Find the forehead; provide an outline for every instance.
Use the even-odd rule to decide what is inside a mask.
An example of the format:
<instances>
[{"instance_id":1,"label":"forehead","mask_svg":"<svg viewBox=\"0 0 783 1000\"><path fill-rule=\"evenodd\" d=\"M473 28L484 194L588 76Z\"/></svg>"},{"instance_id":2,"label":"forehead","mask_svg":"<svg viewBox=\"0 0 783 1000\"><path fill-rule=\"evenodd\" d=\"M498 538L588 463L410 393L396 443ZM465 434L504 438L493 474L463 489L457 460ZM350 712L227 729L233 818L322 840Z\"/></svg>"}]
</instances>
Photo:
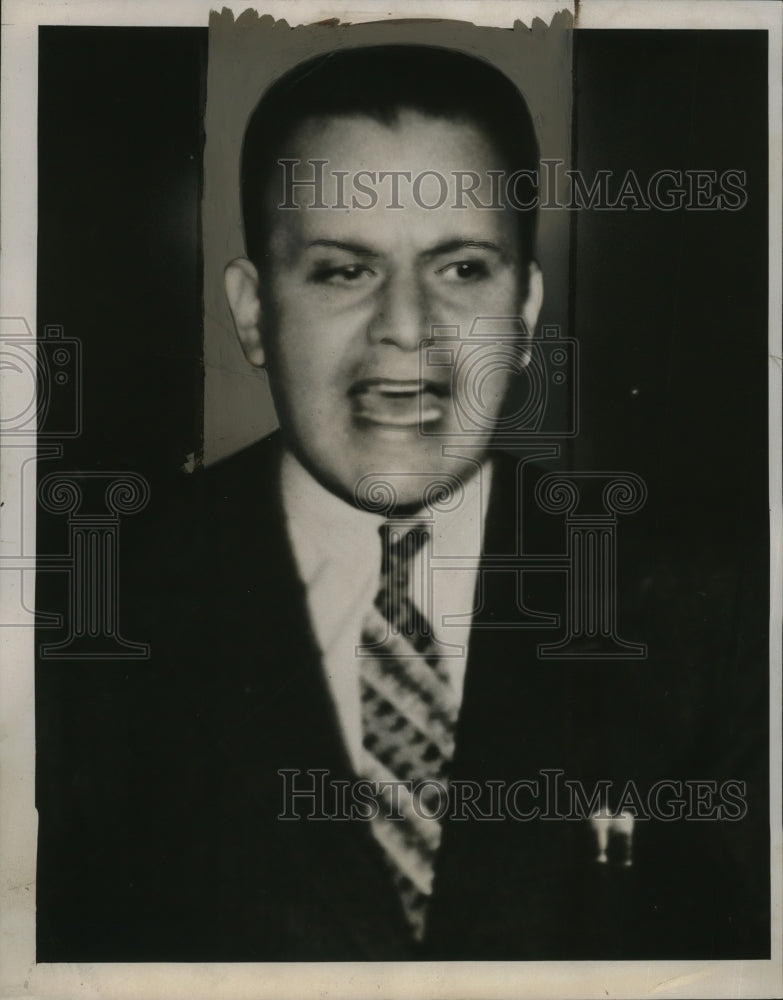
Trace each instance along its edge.
<instances>
[{"instance_id":1,"label":"forehead","mask_svg":"<svg viewBox=\"0 0 783 1000\"><path fill-rule=\"evenodd\" d=\"M501 155L481 128L472 122L431 116L403 109L388 124L362 114L308 119L288 139L281 160L287 160L286 168L278 160L271 193L275 207L287 202L292 208L275 212L271 228L282 238L312 237L338 229L377 239L427 243L455 229L479 239L510 236L514 226L513 213L483 206L497 205L498 177L506 169ZM317 176L319 181L318 195L311 181Z\"/></svg>"},{"instance_id":2,"label":"forehead","mask_svg":"<svg viewBox=\"0 0 783 1000\"><path fill-rule=\"evenodd\" d=\"M442 167L457 169L501 167L501 157L480 125L470 120L443 117L403 108L386 122L363 114L352 114L310 118L297 128L286 144L295 155L318 155L318 148L346 169L375 169L435 169Z\"/></svg>"}]
</instances>

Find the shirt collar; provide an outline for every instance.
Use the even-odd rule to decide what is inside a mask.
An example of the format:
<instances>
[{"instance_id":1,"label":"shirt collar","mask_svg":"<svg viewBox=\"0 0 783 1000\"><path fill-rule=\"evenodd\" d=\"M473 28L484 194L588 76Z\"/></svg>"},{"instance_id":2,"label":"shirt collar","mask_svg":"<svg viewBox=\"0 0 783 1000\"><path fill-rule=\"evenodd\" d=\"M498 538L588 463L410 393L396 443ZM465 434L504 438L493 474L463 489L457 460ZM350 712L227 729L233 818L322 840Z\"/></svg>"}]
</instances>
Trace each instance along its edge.
<instances>
[{"instance_id":1,"label":"shirt collar","mask_svg":"<svg viewBox=\"0 0 783 1000\"><path fill-rule=\"evenodd\" d=\"M356 508L328 490L315 480L289 451L285 451L282 461L281 484L283 503L289 533L304 584L309 584L318 573L326 560L353 561L380 546L378 531L384 520L382 516Z\"/></svg>"},{"instance_id":2,"label":"shirt collar","mask_svg":"<svg viewBox=\"0 0 783 1000\"><path fill-rule=\"evenodd\" d=\"M322 486L287 449L282 458L281 485L283 504L289 533L303 582L307 585L320 573L325 562L335 560L355 566L365 564L368 555L380 553L379 529L385 520L383 516L354 507ZM478 556L480 552L491 476L491 462L484 462L480 475L474 475L465 482L461 496L454 495L442 505L435 505L432 514L426 512L420 519L431 523L433 553L438 556Z\"/></svg>"}]
</instances>

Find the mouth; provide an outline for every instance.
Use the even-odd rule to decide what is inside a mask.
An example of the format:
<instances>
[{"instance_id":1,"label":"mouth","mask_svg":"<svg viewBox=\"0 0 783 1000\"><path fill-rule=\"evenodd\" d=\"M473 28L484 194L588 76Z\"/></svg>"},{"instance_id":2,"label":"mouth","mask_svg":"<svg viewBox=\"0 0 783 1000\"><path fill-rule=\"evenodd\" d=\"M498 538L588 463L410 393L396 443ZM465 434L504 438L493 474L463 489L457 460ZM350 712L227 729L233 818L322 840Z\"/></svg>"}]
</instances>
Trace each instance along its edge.
<instances>
[{"instance_id":1,"label":"mouth","mask_svg":"<svg viewBox=\"0 0 783 1000\"><path fill-rule=\"evenodd\" d=\"M446 412L450 390L450 385L419 379L394 379L370 378L357 381L349 391L354 416L360 420L381 426L405 428L416 427L434 423L442 419Z\"/></svg>"}]
</instances>

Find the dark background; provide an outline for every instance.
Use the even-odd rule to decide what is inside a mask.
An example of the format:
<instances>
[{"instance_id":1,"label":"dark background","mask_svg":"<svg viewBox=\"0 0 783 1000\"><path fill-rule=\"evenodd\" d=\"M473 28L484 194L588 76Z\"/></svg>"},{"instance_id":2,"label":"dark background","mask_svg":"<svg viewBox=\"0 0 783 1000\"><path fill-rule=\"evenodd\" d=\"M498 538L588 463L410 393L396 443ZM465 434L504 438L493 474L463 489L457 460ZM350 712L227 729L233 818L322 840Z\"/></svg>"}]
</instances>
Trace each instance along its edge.
<instances>
[{"instance_id":1,"label":"dark background","mask_svg":"<svg viewBox=\"0 0 783 1000\"><path fill-rule=\"evenodd\" d=\"M567 450L578 469L629 470L644 478L650 493L645 509L622 522L620 581L640 568L704 582L704 593L718 589L710 614L726 596L744 676L713 679L727 690L725 714L714 722L727 740L748 743L747 776L763 830L767 758L768 501L767 496L767 37L763 32L577 32L575 43L575 165L590 178L599 168L646 178L657 169L745 169L749 202L740 212L582 212L574 215L570 331L580 342L581 435ZM82 342L83 433L65 442L63 459L39 461L39 478L52 471L137 471L150 481L153 496L146 510L120 525L129 546L162 517L169 485L188 456L200 452L202 415L202 302L199 224L207 29L46 28L39 35L39 175L38 333L52 323ZM55 795L69 748L63 705L88 715L102 708L85 702L73 677L87 677L83 663L40 661L37 668L38 801ZM38 554L63 552L67 543L66 518L39 514ZM38 572L37 605L42 611L65 609L65 589L59 574ZM52 438L69 420L70 399L65 394L54 401L42 425ZM756 843L759 894L768 881L766 843ZM47 881L55 875L39 869L39 907L45 905ZM61 639L56 629L39 630L39 642Z\"/></svg>"},{"instance_id":2,"label":"dark background","mask_svg":"<svg viewBox=\"0 0 783 1000\"><path fill-rule=\"evenodd\" d=\"M767 227L767 40L765 32L593 31L576 33L576 165L590 178L600 168L620 176L632 168L642 182L658 169L746 170L748 202L741 211L606 212L586 211L575 214L575 265L571 302L572 334L580 341L582 361L581 431L574 453L577 467L632 468L648 481L652 510L665 521L665 531L685 540L694 530L720 546L748 530L750 543L763 548L767 518L767 314L768 292Z\"/></svg>"},{"instance_id":3,"label":"dark background","mask_svg":"<svg viewBox=\"0 0 783 1000\"><path fill-rule=\"evenodd\" d=\"M589 179L601 168L620 178L630 169L643 181L658 169L741 169L747 172L748 203L740 212L584 211L572 214L573 270L569 334L578 338L581 350L579 438L568 446L578 468L628 468L644 476L668 532L730 535L750 530L761 544L767 509L767 171L766 36L764 32L580 31L575 40L575 165ZM132 468L152 476L176 469L202 445L202 321L199 237L200 185L207 29L63 28L40 29L38 325L57 324L82 343L83 433L68 443L62 468ZM51 405L45 429L68 425L70 398L64 394Z\"/></svg>"},{"instance_id":4,"label":"dark background","mask_svg":"<svg viewBox=\"0 0 783 1000\"><path fill-rule=\"evenodd\" d=\"M47 324L61 325L65 336L82 340L83 434L68 445L63 468L134 469L149 475L184 464L188 454L201 448L202 324L199 220L207 29L101 28L42 27L39 31L39 195L37 316L40 336ZM67 416L53 405L47 423L53 435Z\"/></svg>"}]
</instances>

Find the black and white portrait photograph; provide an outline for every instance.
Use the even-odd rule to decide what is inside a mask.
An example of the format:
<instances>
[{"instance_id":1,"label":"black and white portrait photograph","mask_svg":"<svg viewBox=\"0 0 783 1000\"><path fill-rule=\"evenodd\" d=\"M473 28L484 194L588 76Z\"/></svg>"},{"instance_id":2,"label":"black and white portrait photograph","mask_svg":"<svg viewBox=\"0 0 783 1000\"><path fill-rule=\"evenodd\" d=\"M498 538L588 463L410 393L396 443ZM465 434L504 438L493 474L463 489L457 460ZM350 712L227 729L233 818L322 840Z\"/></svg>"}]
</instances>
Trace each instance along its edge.
<instances>
[{"instance_id":1,"label":"black and white portrait photograph","mask_svg":"<svg viewBox=\"0 0 783 1000\"><path fill-rule=\"evenodd\" d=\"M407 4L132 2L11 2L4 9L2 101L2 271L0 275L2 775L0 962L3 994L13 998L286 997L776 997L781 990L781 8L762 2L414 2Z\"/></svg>"}]
</instances>

